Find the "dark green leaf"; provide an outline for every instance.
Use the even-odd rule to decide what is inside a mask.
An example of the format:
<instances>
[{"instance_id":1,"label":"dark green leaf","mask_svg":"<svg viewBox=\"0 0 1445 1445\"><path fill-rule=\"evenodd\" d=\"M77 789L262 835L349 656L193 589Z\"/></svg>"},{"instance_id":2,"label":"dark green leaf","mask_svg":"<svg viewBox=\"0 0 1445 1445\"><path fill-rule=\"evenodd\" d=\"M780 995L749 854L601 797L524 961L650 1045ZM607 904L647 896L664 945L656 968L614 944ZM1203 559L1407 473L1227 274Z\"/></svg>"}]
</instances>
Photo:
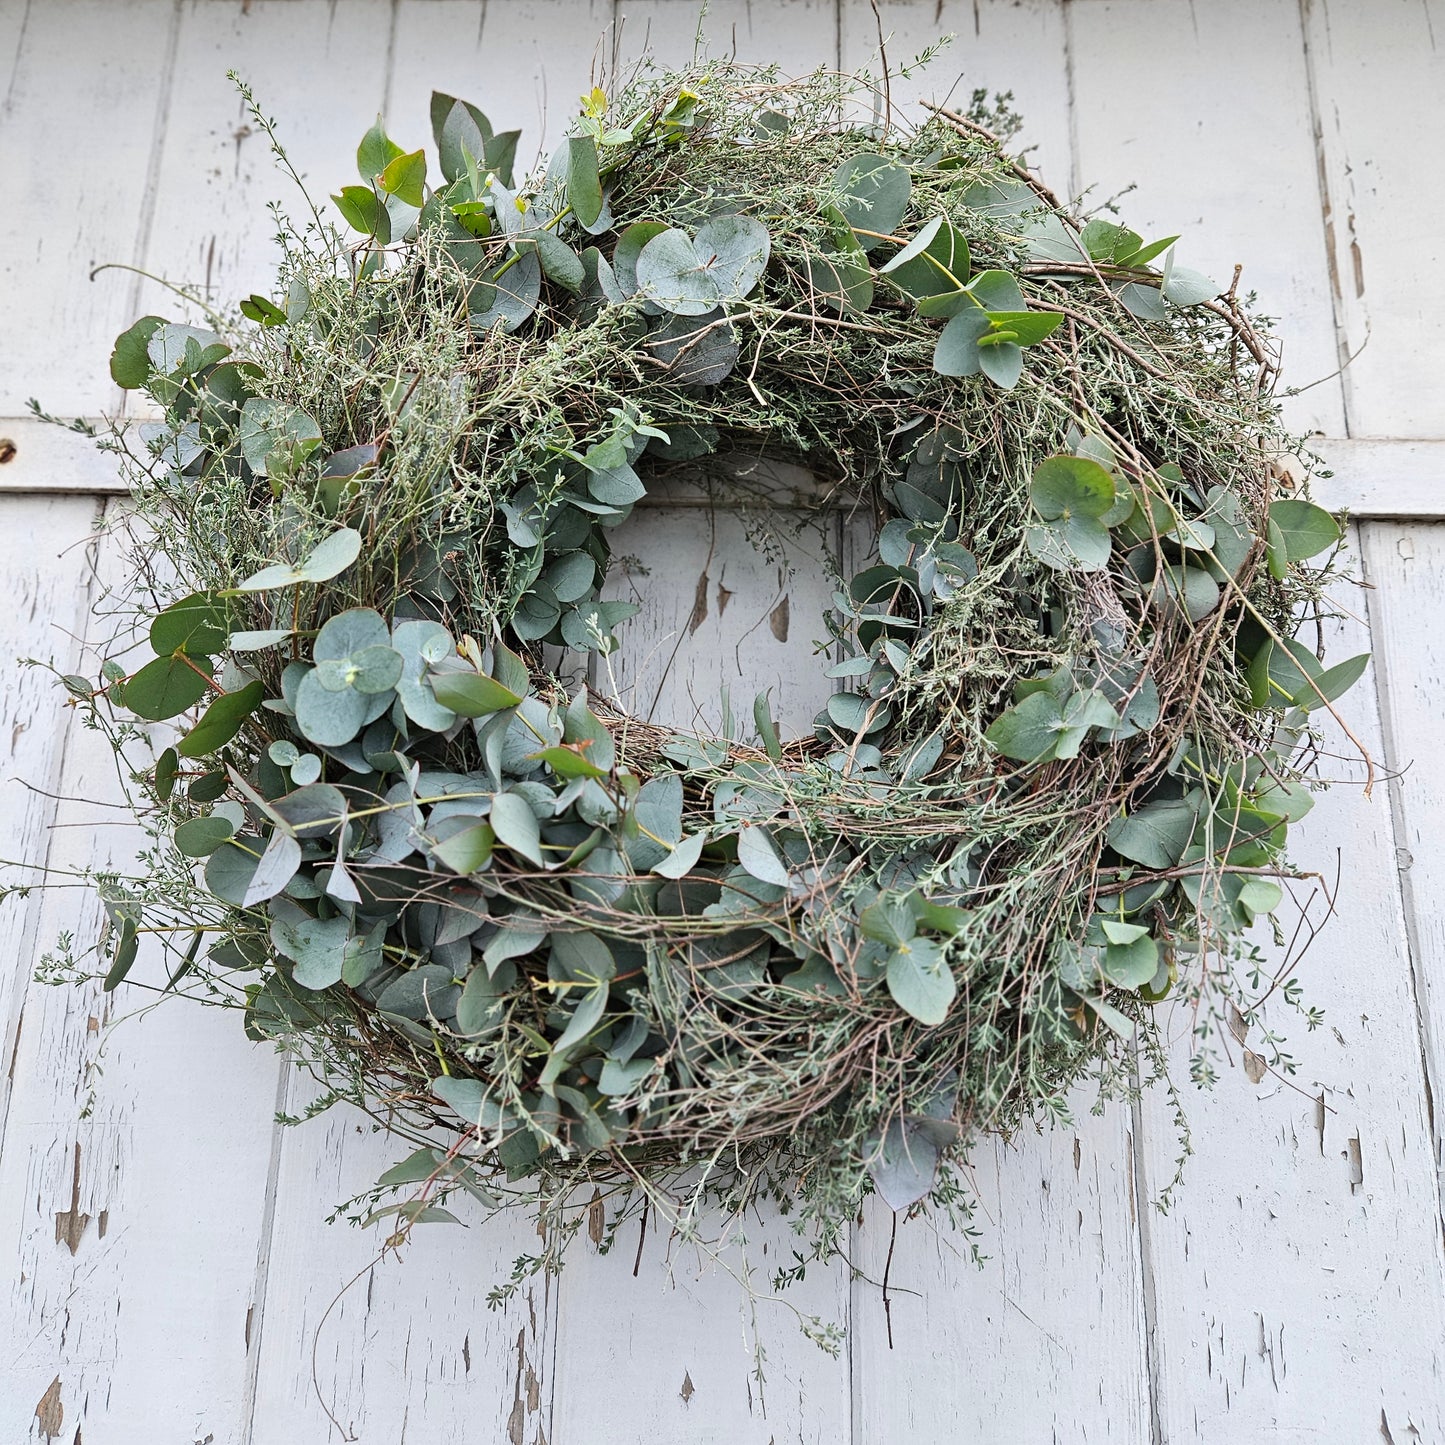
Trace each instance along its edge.
<instances>
[{"instance_id":1,"label":"dark green leaf","mask_svg":"<svg viewBox=\"0 0 1445 1445\"><path fill-rule=\"evenodd\" d=\"M1189 799L1153 801L1114 821L1107 833L1108 844L1121 856L1152 869L1161 870L1173 867L1183 855L1195 830L1197 814L1195 804Z\"/></svg>"},{"instance_id":2,"label":"dark green leaf","mask_svg":"<svg viewBox=\"0 0 1445 1445\"><path fill-rule=\"evenodd\" d=\"M491 858L496 838L493 828L487 823L479 822L461 829L431 846L431 852L444 866L461 875L471 875L485 868Z\"/></svg>"},{"instance_id":3,"label":"dark green leaf","mask_svg":"<svg viewBox=\"0 0 1445 1445\"><path fill-rule=\"evenodd\" d=\"M457 671L433 672L428 675L432 690L438 702L458 715L471 718L484 716L519 705L523 698L490 677L479 673Z\"/></svg>"},{"instance_id":4,"label":"dark green leaf","mask_svg":"<svg viewBox=\"0 0 1445 1445\"><path fill-rule=\"evenodd\" d=\"M437 146L439 168L447 181L454 181L466 174L469 160L479 165L484 164L486 143L492 134L490 124L481 111L465 102L434 91L431 106L433 134Z\"/></svg>"},{"instance_id":5,"label":"dark green leaf","mask_svg":"<svg viewBox=\"0 0 1445 1445\"><path fill-rule=\"evenodd\" d=\"M139 943L137 917L128 910L120 916L116 946L112 963L103 983L103 992L111 992L125 979L136 959Z\"/></svg>"},{"instance_id":6,"label":"dark green leaf","mask_svg":"<svg viewBox=\"0 0 1445 1445\"><path fill-rule=\"evenodd\" d=\"M568 202L582 227L590 232L603 210L603 194L599 175L597 146L590 136L572 136L567 141L566 190Z\"/></svg>"},{"instance_id":7,"label":"dark green leaf","mask_svg":"<svg viewBox=\"0 0 1445 1445\"><path fill-rule=\"evenodd\" d=\"M178 745L179 755L189 758L199 758L216 752L234 737L247 718L259 708L265 696L264 686L258 679L235 691L218 696L207 708L196 725Z\"/></svg>"},{"instance_id":8,"label":"dark green leaf","mask_svg":"<svg viewBox=\"0 0 1445 1445\"><path fill-rule=\"evenodd\" d=\"M347 185L330 198L349 227L363 235L375 238L380 245L388 245L392 239L390 217L383 199L369 186Z\"/></svg>"},{"instance_id":9,"label":"dark green leaf","mask_svg":"<svg viewBox=\"0 0 1445 1445\"><path fill-rule=\"evenodd\" d=\"M150 378L152 367L147 348L154 333L165 323L162 317L148 315L137 321L117 337L110 360L110 374L117 385L128 391L145 387Z\"/></svg>"},{"instance_id":10,"label":"dark green leaf","mask_svg":"<svg viewBox=\"0 0 1445 1445\"><path fill-rule=\"evenodd\" d=\"M185 597L171 604L153 620L148 634L152 649L160 656L181 652L199 655L209 655L227 646L229 627L225 601L214 592L202 592Z\"/></svg>"},{"instance_id":11,"label":"dark green leaf","mask_svg":"<svg viewBox=\"0 0 1445 1445\"><path fill-rule=\"evenodd\" d=\"M377 122L364 136L357 150L357 163L358 171L363 180L370 181L376 176L394 159L402 154L402 150L386 135L379 118Z\"/></svg>"},{"instance_id":12,"label":"dark green leaf","mask_svg":"<svg viewBox=\"0 0 1445 1445\"><path fill-rule=\"evenodd\" d=\"M178 755L174 747L168 747L158 757L154 771L154 787L157 798L163 802L168 801L172 795L179 770Z\"/></svg>"},{"instance_id":13,"label":"dark green leaf","mask_svg":"<svg viewBox=\"0 0 1445 1445\"><path fill-rule=\"evenodd\" d=\"M957 292L968 282L970 263L969 250L965 237L944 215L934 217L901 251L879 269L893 284L915 299Z\"/></svg>"},{"instance_id":14,"label":"dark green leaf","mask_svg":"<svg viewBox=\"0 0 1445 1445\"><path fill-rule=\"evenodd\" d=\"M1272 545L1280 549L1288 563L1298 563L1335 546L1343 535L1337 521L1323 508L1304 500L1276 500L1269 508L1269 521L1273 526Z\"/></svg>"},{"instance_id":15,"label":"dark green leaf","mask_svg":"<svg viewBox=\"0 0 1445 1445\"><path fill-rule=\"evenodd\" d=\"M240 303L240 310L246 318L268 327L286 324L287 319L285 311L260 294L254 293Z\"/></svg>"},{"instance_id":16,"label":"dark green leaf","mask_svg":"<svg viewBox=\"0 0 1445 1445\"><path fill-rule=\"evenodd\" d=\"M152 721L168 720L194 706L210 689L213 666L209 657L165 657L156 658L127 680L125 687L125 706L137 715Z\"/></svg>"}]
</instances>

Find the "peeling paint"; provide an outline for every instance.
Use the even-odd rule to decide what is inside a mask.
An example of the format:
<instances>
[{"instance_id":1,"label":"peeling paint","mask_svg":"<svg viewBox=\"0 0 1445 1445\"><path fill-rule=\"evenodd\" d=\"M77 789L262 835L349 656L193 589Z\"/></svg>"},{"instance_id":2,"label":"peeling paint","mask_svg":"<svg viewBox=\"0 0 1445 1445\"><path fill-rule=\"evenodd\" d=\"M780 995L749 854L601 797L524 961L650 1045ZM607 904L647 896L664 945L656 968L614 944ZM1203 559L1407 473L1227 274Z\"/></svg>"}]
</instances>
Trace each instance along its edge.
<instances>
[{"instance_id":1,"label":"peeling paint","mask_svg":"<svg viewBox=\"0 0 1445 1445\"><path fill-rule=\"evenodd\" d=\"M39 1431L47 1441L58 1435L62 1427L64 1418L64 1410L61 1398L61 1377L57 1374L35 1407L34 1415L38 1423Z\"/></svg>"},{"instance_id":2,"label":"peeling paint","mask_svg":"<svg viewBox=\"0 0 1445 1445\"><path fill-rule=\"evenodd\" d=\"M708 617L708 608L707 591L710 578L705 570L699 578L696 587L693 607L687 627L689 635L695 634Z\"/></svg>"},{"instance_id":3,"label":"peeling paint","mask_svg":"<svg viewBox=\"0 0 1445 1445\"><path fill-rule=\"evenodd\" d=\"M780 642L788 642L790 623L790 602L788 596L785 592L781 598L772 610L769 617L769 623L773 636Z\"/></svg>"},{"instance_id":4,"label":"peeling paint","mask_svg":"<svg viewBox=\"0 0 1445 1445\"><path fill-rule=\"evenodd\" d=\"M90 1222L90 1216L79 1210L81 1165L81 1144L77 1141L74 1146L70 1209L55 1213L55 1238L57 1243L65 1243L73 1257L77 1253L85 1230Z\"/></svg>"}]
</instances>

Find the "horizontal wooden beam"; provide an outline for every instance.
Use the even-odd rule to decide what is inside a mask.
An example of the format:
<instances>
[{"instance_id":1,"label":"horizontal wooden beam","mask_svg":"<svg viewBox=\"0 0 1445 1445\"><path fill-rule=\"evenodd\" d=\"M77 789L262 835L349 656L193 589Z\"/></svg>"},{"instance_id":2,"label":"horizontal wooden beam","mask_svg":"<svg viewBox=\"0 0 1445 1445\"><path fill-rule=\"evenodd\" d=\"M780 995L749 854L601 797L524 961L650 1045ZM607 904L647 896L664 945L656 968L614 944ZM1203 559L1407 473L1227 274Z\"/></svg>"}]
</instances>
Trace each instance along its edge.
<instances>
[{"instance_id":1,"label":"horizontal wooden beam","mask_svg":"<svg viewBox=\"0 0 1445 1445\"><path fill-rule=\"evenodd\" d=\"M99 450L93 439L62 426L24 417L0 417L0 492L21 492L55 494L113 494L127 490L119 478L116 457ZM98 428L106 424L94 417L90 422Z\"/></svg>"},{"instance_id":2,"label":"horizontal wooden beam","mask_svg":"<svg viewBox=\"0 0 1445 1445\"><path fill-rule=\"evenodd\" d=\"M1344 439L1320 439L1316 445L1332 476L1314 478L1311 492L1320 503L1332 510L1347 510L1357 518L1445 518L1445 439L1421 440L1367 437Z\"/></svg>"},{"instance_id":3,"label":"horizontal wooden beam","mask_svg":"<svg viewBox=\"0 0 1445 1445\"><path fill-rule=\"evenodd\" d=\"M1347 510L1356 517L1445 519L1445 439L1352 438L1316 440L1315 446L1332 475L1314 478L1313 496L1331 510ZM0 418L0 493L99 494L124 492L114 457L98 450L92 440L75 432L28 417ZM685 505L696 499L677 495L661 499L668 505Z\"/></svg>"}]
</instances>

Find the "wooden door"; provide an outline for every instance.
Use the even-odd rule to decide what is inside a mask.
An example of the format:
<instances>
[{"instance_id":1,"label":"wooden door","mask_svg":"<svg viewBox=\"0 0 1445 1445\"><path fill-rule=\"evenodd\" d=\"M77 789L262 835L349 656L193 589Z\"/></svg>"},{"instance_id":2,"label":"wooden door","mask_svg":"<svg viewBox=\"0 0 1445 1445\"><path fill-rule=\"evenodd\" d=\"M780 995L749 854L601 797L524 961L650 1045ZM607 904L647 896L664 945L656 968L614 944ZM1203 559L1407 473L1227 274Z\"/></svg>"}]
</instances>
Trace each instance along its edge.
<instances>
[{"instance_id":1,"label":"wooden door","mask_svg":"<svg viewBox=\"0 0 1445 1445\"><path fill-rule=\"evenodd\" d=\"M86 886L7 897L0 912L0 1233L11 1261L0 1322L0 1439L114 1442L506 1441L518 1445L1046 1442L1427 1441L1445 1439L1445 1285L1436 1100L1445 1084L1445 628L1445 316L1436 279L1445 260L1445 192L1430 179L1431 139L1445 122L1445 11L1437 0L879 0L714 1L705 27L720 46L794 70L868 62L883 27L897 104L933 90L1012 89L1041 163L1060 187L1101 199L1136 181L1125 212L1153 235L1184 231L1189 263L1227 277L1236 261L1282 321L1295 422L1335 467L1322 495L1354 511L1352 567L1331 626L1341 655L1372 647L1375 665L1348 700L1352 724L1382 767L1373 795L1338 787L1302 826L1296 861L1339 883L1336 910L1301 969L1324 1026L1290 1025L1296 1075L1249 1080L1242 1051L1211 1093L1185 1095L1191 1157L1169 1213L1154 1207L1183 1147L1165 1094L1095 1114L1081 1091L1073 1128L987 1141L974 1152L975 1233L967 1237L865 1211L845 1265L813 1269L785 1303L748 1306L729 1268L762 1285L790 1252L786 1221L750 1220L713 1266L656 1234L601 1257L585 1240L566 1273L492 1312L485 1292L532 1243L523 1224L419 1232L404 1261L375 1261L376 1236L324 1217L392 1161L393 1147L345 1113L282 1129L272 1115L304 1109L308 1086L224 1015L169 1006L108 1026L143 999L34 983L42 954L95 936L100 914ZM67 416L116 410L104 357L122 323L166 298L135 272L87 273L113 259L238 295L264 288L271 251L262 201L283 191L223 76L231 65L251 80L318 195L348 177L355 138L382 109L396 135L422 143L431 87L478 98L494 117L554 140L596 60L691 53L698 10L678 0L0 0L0 146L10 179L0 217L0 578L0 719L4 882L34 881L25 864L80 871L128 856L109 755L23 655L84 671L88 607L116 574L115 548L93 530L119 503L104 457L23 415L29 395ZM865 544L836 516L771 555L752 546L744 514L677 496L641 510L616 539L651 572L614 681L660 720L718 722L724 682L740 716L770 686L787 725L802 731L827 688L817 651L829 556ZM896 71L943 30L959 37L928 80ZM850 1328L836 1357L806 1340L793 1310ZM878 1288L891 1252L891 1311Z\"/></svg>"}]
</instances>

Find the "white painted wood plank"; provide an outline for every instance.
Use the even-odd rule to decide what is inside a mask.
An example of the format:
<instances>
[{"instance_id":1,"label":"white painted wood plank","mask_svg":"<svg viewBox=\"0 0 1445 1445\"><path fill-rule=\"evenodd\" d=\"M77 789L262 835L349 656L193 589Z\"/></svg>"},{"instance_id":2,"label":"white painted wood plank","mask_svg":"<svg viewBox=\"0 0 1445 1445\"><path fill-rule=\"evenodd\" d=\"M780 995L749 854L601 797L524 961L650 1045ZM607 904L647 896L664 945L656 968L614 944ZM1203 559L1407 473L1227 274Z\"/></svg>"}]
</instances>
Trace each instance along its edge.
<instances>
[{"instance_id":1,"label":"white painted wood plank","mask_svg":"<svg viewBox=\"0 0 1445 1445\"><path fill-rule=\"evenodd\" d=\"M0 776L0 886L17 887L41 881L26 865L43 861L48 847L62 765L68 718L51 672L21 664L27 657L69 673L75 668L86 623L93 555L90 539L98 508L91 499L9 497L0 502L0 570L9 604L0 615L0 664L7 682L0 692L0 736L6 748ZM37 925L44 894L10 895L0 905L0 930L7 962L0 971L0 1047L7 1071L0 1079L0 1142L3 1146L5 1103L9 1094L8 1064L13 1057L36 953Z\"/></svg>"},{"instance_id":2,"label":"white painted wood plank","mask_svg":"<svg viewBox=\"0 0 1445 1445\"><path fill-rule=\"evenodd\" d=\"M128 988L106 998L95 984L55 989L30 986L17 1050L0 1173L0 1235L12 1264L0 1329L7 1380L0 1392L0 1439L32 1439L38 1402L47 1400L45 1434L131 1442L149 1438L236 1440L243 1434L248 1380L247 1336L267 1175L275 1076L274 1058L244 1041L238 1018L175 1001L143 1015L134 1012L154 996ZM103 735L73 725L66 734L64 767L48 860L56 868L128 866L139 838L111 806L119 794L114 762ZM94 942L103 915L92 892L82 889L47 893L36 928L40 950L72 931L78 951ZM64 726L62 697L52 693L35 702L34 726ZM144 955L132 975L155 986L164 981L158 960ZM115 578L115 546L105 543L100 565L101 576ZM127 1011L134 1015L112 1032L107 1026Z\"/></svg>"},{"instance_id":3,"label":"white painted wood plank","mask_svg":"<svg viewBox=\"0 0 1445 1445\"><path fill-rule=\"evenodd\" d=\"M334 221L329 195L356 180L356 146L384 105L392 11L390 0L349 0L340 8L320 0L191 0L183 11L165 139L158 165L154 224L144 268L173 282L201 287L216 306L228 308L253 291L272 295L280 252L268 203L278 200L299 226L310 217L306 198L276 161L226 72L234 69L252 88L263 113L276 121L279 139L312 200ZM144 283L137 310L177 315L178 301L156 284ZM430 142L423 113L420 125L398 132L413 147Z\"/></svg>"},{"instance_id":4,"label":"white painted wood plank","mask_svg":"<svg viewBox=\"0 0 1445 1445\"><path fill-rule=\"evenodd\" d=\"M171 46L180 11L156 0L120 7L106 0L28 5L9 88L0 111L0 144L7 159L7 203L0 211L0 293L5 296L6 345L0 353L0 415L19 415L32 395L54 413L92 414L115 405L118 395L108 376L107 362L113 338L130 317L135 278L114 270L88 282L91 268L105 262L135 263L141 253L152 194L157 100L169 91Z\"/></svg>"},{"instance_id":5,"label":"white painted wood plank","mask_svg":"<svg viewBox=\"0 0 1445 1445\"><path fill-rule=\"evenodd\" d=\"M1131 184L1137 187L1119 200L1120 218L1148 239L1180 233L1178 263L1207 272L1224 288L1242 262L1241 292L1258 291L1260 310L1279 319L1287 386L1304 386L1335 373L1339 365L1309 110L1307 77L1298 9L1294 3L1196 5L1187 0L1099 0L1069 7L1078 186L1094 188L1085 203L1096 206ZM1344 434L1340 382L1325 382L1285 402L1286 419L1295 428Z\"/></svg>"},{"instance_id":6,"label":"white painted wood plank","mask_svg":"<svg viewBox=\"0 0 1445 1445\"><path fill-rule=\"evenodd\" d=\"M1351 434L1434 438L1445 434L1445 398L1438 381L1445 368L1445 343L1435 291L1427 279L1445 266L1445 193L1418 164L1416 138L1436 136L1445 118L1445 7L1437 0L1310 0L1304 5L1322 154L1322 174L1327 191L1326 234L1345 354L1355 358L1344 375Z\"/></svg>"},{"instance_id":7,"label":"white painted wood plank","mask_svg":"<svg viewBox=\"0 0 1445 1445\"><path fill-rule=\"evenodd\" d=\"M819 67L837 65L839 4L832 0L783 0L783 4L759 0L717 0L706 8L683 0L623 0L617 7L619 19L618 56L623 75L646 51L660 65L670 67L688 63L695 53L731 58L743 64L779 64L784 75L803 75Z\"/></svg>"},{"instance_id":8,"label":"white painted wood plank","mask_svg":"<svg viewBox=\"0 0 1445 1445\"><path fill-rule=\"evenodd\" d=\"M966 1237L930 1219L899 1220L890 1281L891 1339L882 1293L893 1216L875 1200L857 1236L857 1260L862 1276L853 1289L853 1365L859 1441L907 1440L916 1445L998 1440L1002 1421L1011 1440L1148 1445L1151 1439L1139 1242L1133 1203L1128 1109L1115 1104L1103 1118L1089 1116L1090 1096L1081 1089L1074 1100L1078 1128L983 1141L976 1147L966 1181L978 1200L977 1247L987 1260L979 1269Z\"/></svg>"},{"instance_id":9,"label":"white painted wood plank","mask_svg":"<svg viewBox=\"0 0 1445 1445\"><path fill-rule=\"evenodd\" d=\"M1387 517L1445 518L1445 441L1361 438L1313 441L1333 476L1317 479L1312 487L1316 499L1329 509L1347 509L1358 518Z\"/></svg>"},{"instance_id":10,"label":"white painted wood plank","mask_svg":"<svg viewBox=\"0 0 1445 1445\"><path fill-rule=\"evenodd\" d=\"M487 1292L510 1276L514 1259L539 1247L534 1229L520 1217L493 1220L469 1230L433 1224L417 1227L401 1258L391 1253L365 1274L381 1252L387 1226L364 1229L324 1220L331 1209L373 1185L382 1171L411 1152L411 1146L381 1133L357 1110L341 1105L322 1117L282 1131L275 1193L276 1217L268 1258L266 1310L261 1319L255 1409L248 1445L281 1445L329 1438L328 1410L350 1439L389 1442L411 1439L505 1441L509 1445L537 1445L554 1437L549 1421L553 1284L537 1278L505 1309L488 1310ZM315 1095L310 1079L293 1070L285 1111L295 1114ZM451 1206L460 1217L474 1219L467 1200Z\"/></svg>"},{"instance_id":11,"label":"white painted wood plank","mask_svg":"<svg viewBox=\"0 0 1445 1445\"><path fill-rule=\"evenodd\" d=\"M1363 529L1363 573L1374 589L1369 595L1369 618L1381 694L1385 758L1391 771L1389 788L1429 1084L1434 1099L1445 1099L1445 861L1439 842L1445 835L1445 716L1440 705L1445 677L1445 638L1435 620L1441 596L1445 594L1445 526L1378 522ZM1438 1110L1432 1113L1437 1168L1445 1157L1442 1141L1445 1119Z\"/></svg>"},{"instance_id":12,"label":"white painted wood plank","mask_svg":"<svg viewBox=\"0 0 1445 1445\"><path fill-rule=\"evenodd\" d=\"M1016 143L1030 166L1061 194L1068 193L1072 166L1063 13L1056 0L881 0L879 11L891 77L889 87L894 113L914 123L928 116L918 101L927 100L967 111L974 90L986 89L990 95L1012 91L1013 105L1025 123ZM842 63L845 68L865 67L877 77L882 69L877 54L879 27L868 4L854 2L841 7ZM899 70L946 35L953 38L930 65L904 77Z\"/></svg>"},{"instance_id":13,"label":"white painted wood plank","mask_svg":"<svg viewBox=\"0 0 1445 1445\"><path fill-rule=\"evenodd\" d=\"M100 451L92 439L63 427L23 417L0 417L0 493L32 493L79 494L92 497L127 490L119 474L115 459ZM100 418L93 419L94 426L104 425Z\"/></svg>"},{"instance_id":14,"label":"white painted wood plank","mask_svg":"<svg viewBox=\"0 0 1445 1445\"><path fill-rule=\"evenodd\" d=\"M619 652L597 662L595 684L643 719L696 731L717 731L722 725L722 691L726 687L741 736L753 736L752 709L756 693L767 691L784 737L804 735L836 685L824 675L834 653L822 618L836 587L839 518L835 513L794 532L805 519L796 512L777 512L764 552L749 539L764 519L726 507L642 508L611 534L615 562L604 595L637 604L642 611L618 627Z\"/></svg>"},{"instance_id":15,"label":"white painted wood plank","mask_svg":"<svg viewBox=\"0 0 1445 1445\"><path fill-rule=\"evenodd\" d=\"M769 1296L771 1271L792 1263L794 1242L789 1223L769 1207L740 1226L746 1245L733 1244L713 1258L667 1237L652 1217L634 1278L638 1225L629 1222L610 1255L599 1256L585 1237L578 1241L561 1277L552 1440L558 1445L632 1445L636 1440L683 1442L689 1445L769 1445L770 1441L815 1445L846 1445L851 1439L848 1348L835 1357L802 1335L798 1314L845 1326L849 1308L847 1270L839 1264L810 1266L806 1280L786 1290L781 1303ZM751 1306L741 1280L746 1274L762 1297Z\"/></svg>"},{"instance_id":16,"label":"white painted wood plank","mask_svg":"<svg viewBox=\"0 0 1445 1445\"><path fill-rule=\"evenodd\" d=\"M1417 1019L1389 799L1383 778L1367 801L1349 743L1327 722L1326 769L1353 782L1321 796L1290 847L1296 865L1340 880L1338 909L1298 967L1307 1002L1326 1009L1325 1026L1312 1034L1284 1007L1270 1015L1298 1064L1297 1091L1269 1074L1257 1088L1246 1080L1237 1049L1213 1094L1185 1096L1194 1150L1175 1213L1150 1219L1156 1319L1155 1351L1163 1438L1221 1445L1241 1440L1430 1440L1445 1436L1445 1294L1438 1186L1433 1161ZM1155 1094L1144 1103L1145 1167L1152 1189L1169 1179L1177 1149L1166 1101ZM1373 671L1343 701L1342 712L1378 761L1384 758ZM1330 655L1341 660L1369 646L1363 623L1348 619L1326 628ZM1182 1070L1187 1053L1188 1018L1167 1016ZM1360 612L1361 596L1341 588L1343 605ZM1428 745L1429 732L1409 739L1412 748Z\"/></svg>"}]
</instances>

